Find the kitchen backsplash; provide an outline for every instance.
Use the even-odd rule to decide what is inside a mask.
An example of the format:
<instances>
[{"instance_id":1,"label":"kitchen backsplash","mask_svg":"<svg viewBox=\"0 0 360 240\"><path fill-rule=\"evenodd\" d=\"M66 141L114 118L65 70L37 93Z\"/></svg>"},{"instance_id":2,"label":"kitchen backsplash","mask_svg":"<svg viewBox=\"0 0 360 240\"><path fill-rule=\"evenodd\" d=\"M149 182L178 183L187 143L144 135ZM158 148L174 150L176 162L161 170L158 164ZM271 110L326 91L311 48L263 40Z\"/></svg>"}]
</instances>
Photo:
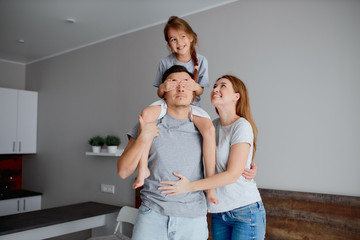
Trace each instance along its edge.
<instances>
[{"instance_id":1,"label":"kitchen backsplash","mask_svg":"<svg viewBox=\"0 0 360 240\"><path fill-rule=\"evenodd\" d=\"M22 155L0 155L0 192L4 192L10 190L21 189L22 179Z\"/></svg>"}]
</instances>

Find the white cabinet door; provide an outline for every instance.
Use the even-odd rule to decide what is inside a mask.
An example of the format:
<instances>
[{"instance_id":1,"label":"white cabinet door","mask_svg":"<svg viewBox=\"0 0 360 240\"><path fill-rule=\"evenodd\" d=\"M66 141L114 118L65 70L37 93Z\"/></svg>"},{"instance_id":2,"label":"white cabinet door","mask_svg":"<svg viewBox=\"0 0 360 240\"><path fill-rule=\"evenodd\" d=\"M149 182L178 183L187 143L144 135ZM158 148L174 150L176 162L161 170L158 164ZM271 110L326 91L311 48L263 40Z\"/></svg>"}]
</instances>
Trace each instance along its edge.
<instances>
[{"instance_id":1,"label":"white cabinet door","mask_svg":"<svg viewBox=\"0 0 360 240\"><path fill-rule=\"evenodd\" d=\"M25 212L40 210L41 208L41 196L31 196L31 197L2 200L0 202L0 216L2 216L20 213Z\"/></svg>"},{"instance_id":2,"label":"white cabinet door","mask_svg":"<svg viewBox=\"0 0 360 240\"><path fill-rule=\"evenodd\" d=\"M37 92L18 90L18 108L17 131L17 147L16 151L19 153L36 153L37 129L37 116L38 96Z\"/></svg>"},{"instance_id":3,"label":"white cabinet door","mask_svg":"<svg viewBox=\"0 0 360 240\"><path fill-rule=\"evenodd\" d=\"M4 200L0 201L0 216L10 215L11 214L15 214L19 212L20 207L19 203L20 205L19 199L7 199L9 200Z\"/></svg>"},{"instance_id":4,"label":"white cabinet door","mask_svg":"<svg viewBox=\"0 0 360 240\"><path fill-rule=\"evenodd\" d=\"M0 154L27 153L36 153L37 119L37 114L38 96L37 92L2 88L0 88Z\"/></svg>"},{"instance_id":5,"label":"white cabinet door","mask_svg":"<svg viewBox=\"0 0 360 240\"><path fill-rule=\"evenodd\" d=\"M17 90L8 89L0 88L0 153L14 153L16 146L17 118Z\"/></svg>"},{"instance_id":6,"label":"white cabinet door","mask_svg":"<svg viewBox=\"0 0 360 240\"><path fill-rule=\"evenodd\" d=\"M27 212L31 211L40 210L41 208L41 196L34 196L30 197L24 198L22 204L23 204L22 208L22 212Z\"/></svg>"}]
</instances>

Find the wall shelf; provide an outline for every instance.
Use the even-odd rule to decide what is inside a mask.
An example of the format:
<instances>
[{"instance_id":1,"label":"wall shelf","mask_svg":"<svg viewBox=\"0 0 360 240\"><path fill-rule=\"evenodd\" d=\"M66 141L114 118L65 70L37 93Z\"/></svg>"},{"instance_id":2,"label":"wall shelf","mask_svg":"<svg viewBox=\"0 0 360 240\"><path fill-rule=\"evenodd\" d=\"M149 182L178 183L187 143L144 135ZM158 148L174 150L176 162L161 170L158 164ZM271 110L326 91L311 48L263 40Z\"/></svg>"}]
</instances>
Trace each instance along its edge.
<instances>
[{"instance_id":1,"label":"wall shelf","mask_svg":"<svg viewBox=\"0 0 360 240\"><path fill-rule=\"evenodd\" d=\"M123 154L124 149L118 149L116 153L110 153L106 150L108 149L100 149L102 150L98 153L90 152L86 152L86 155L93 156L102 156L117 157L121 156L122 152Z\"/></svg>"}]
</instances>

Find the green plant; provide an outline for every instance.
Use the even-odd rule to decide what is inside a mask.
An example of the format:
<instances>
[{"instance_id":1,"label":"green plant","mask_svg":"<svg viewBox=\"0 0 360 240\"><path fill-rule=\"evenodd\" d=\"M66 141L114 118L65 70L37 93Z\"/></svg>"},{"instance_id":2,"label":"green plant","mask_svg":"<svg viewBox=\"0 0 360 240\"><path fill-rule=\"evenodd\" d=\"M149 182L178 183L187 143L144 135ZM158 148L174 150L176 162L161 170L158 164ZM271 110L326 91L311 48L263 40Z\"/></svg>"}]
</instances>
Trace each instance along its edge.
<instances>
[{"instance_id":1,"label":"green plant","mask_svg":"<svg viewBox=\"0 0 360 240\"><path fill-rule=\"evenodd\" d=\"M90 138L89 141L88 141L91 146L103 146L104 144L104 138L103 138L99 136L97 136Z\"/></svg>"},{"instance_id":2,"label":"green plant","mask_svg":"<svg viewBox=\"0 0 360 240\"><path fill-rule=\"evenodd\" d=\"M109 135L109 137L108 135L105 139L105 144L108 146L118 146L120 143L120 139L118 137Z\"/></svg>"}]
</instances>

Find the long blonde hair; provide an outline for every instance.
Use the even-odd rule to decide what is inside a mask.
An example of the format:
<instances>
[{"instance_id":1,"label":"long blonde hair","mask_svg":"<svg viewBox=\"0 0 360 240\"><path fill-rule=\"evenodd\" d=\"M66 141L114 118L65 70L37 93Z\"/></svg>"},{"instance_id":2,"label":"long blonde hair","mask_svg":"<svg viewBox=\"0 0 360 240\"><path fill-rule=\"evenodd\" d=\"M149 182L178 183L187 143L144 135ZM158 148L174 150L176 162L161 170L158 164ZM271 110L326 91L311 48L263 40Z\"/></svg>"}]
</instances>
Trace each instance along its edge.
<instances>
[{"instance_id":1,"label":"long blonde hair","mask_svg":"<svg viewBox=\"0 0 360 240\"><path fill-rule=\"evenodd\" d=\"M253 160L255 155L257 143L257 138L258 130L254 120L251 112L249 96L248 91L244 83L240 79L235 76L231 75L225 75L217 79L218 80L224 78L228 80L232 83L233 88L235 92L240 94L240 99L237 101L236 106L236 114L239 116L244 118L251 124L253 132L254 137L253 144L253 151L252 160Z\"/></svg>"},{"instance_id":2,"label":"long blonde hair","mask_svg":"<svg viewBox=\"0 0 360 240\"><path fill-rule=\"evenodd\" d=\"M164 35L166 42L169 42L168 33L169 29L182 30L192 38L193 40L190 47L190 51L191 57L194 63L194 69L193 78L197 83L198 77L198 62L196 50L195 48L198 42L197 35L186 21L180 18L175 16L171 16L168 20L168 21L164 28Z\"/></svg>"}]
</instances>

